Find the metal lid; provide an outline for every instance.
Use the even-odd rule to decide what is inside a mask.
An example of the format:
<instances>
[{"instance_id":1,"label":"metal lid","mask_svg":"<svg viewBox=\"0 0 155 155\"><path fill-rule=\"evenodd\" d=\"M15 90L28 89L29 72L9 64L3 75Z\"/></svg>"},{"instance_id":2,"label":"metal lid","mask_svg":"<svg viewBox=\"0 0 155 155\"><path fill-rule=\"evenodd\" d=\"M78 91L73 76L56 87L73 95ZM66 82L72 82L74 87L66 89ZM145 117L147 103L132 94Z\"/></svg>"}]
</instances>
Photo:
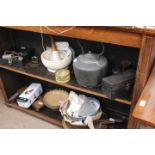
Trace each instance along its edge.
<instances>
[{"instance_id":1,"label":"metal lid","mask_svg":"<svg viewBox=\"0 0 155 155\"><path fill-rule=\"evenodd\" d=\"M69 81L70 81L70 71L67 69L61 69L57 71L56 72L55 77L57 82L65 83Z\"/></svg>"},{"instance_id":2,"label":"metal lid","mask_svg":"<svg viewBox=\"0 0 155 155\"><path fill-rule=\"evenodd\" d=\"M101 69L103 67L107 66L108 62L106 58L104 56L100 56L99 58L98 54L92 54L90 51L89 53L78 56L75 60L74 58L74 63L73 65L77 68L85 70L91 70L95 71Z\"/></svg>"},{"instance_id":3,"label":"metal lid","mask_svg":"<svg viewBox=\"0 0 155 155\"><path fill-rule=\"evenodd\" d=\"M61 69L57 71L56 74L57 77L65 77L69 75L70 73L71 72L67 69Z\"/></svg>"}]
</instances>

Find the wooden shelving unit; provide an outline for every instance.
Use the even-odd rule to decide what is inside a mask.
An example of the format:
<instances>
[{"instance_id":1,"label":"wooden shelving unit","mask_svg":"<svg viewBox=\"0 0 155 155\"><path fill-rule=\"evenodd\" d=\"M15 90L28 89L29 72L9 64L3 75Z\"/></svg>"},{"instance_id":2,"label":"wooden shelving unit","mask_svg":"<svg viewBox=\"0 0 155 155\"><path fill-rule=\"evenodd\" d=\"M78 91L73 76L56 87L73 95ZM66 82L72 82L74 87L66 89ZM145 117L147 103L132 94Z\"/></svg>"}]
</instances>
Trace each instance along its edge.
<instances>
[{"instance_id":1,"label":"wooden shelving unit","mask_svg":"<svg viewBox=\"0 0 155 155\"><path fill-rule=\"evenodd\" d=\"M118 97L113 100L122 104L120 105L131 107L130 115L129 119L128 128L136 128L136 120L132 116L132 112L145 86L150 75L151 70L154 62L155 56L155 30L144 30L119 27L78 27L78 26L73 29L69 31L64 34L57 36L63 36L67 37L74 38L89 40L93 41L102 42L139 49L139 55L138 59L137 66L136 78L133 92L129 96L121 97L125 95ZM100 88L92 89L85 88L78 85L73 75L71 81L65 84L56 82L55 77L51 74L41 65L35 68L30 67L29 64L23 67L14 67L7 64L0 63L0 69L3 70L10 72L13 72L25 76L26 78L30 77L36 79L55 85L68 89L92 95L92 96L101 98L108 99L105 94L103 94ZM52 123L59 126L62 126L61 122L62 120L61 116L56 112L52 111L48 111L48 109L44 109L44 110L40 112L36 112L32 109L26 109L20 108L15 102L11 102L6 104L9 106L21 110L42 119ZM12 45L12 40L7 38L11 37L7 33L8 30L13 31L14 28L16 32L19 31L29 31L35 33L40 33L40 26L20 27L14 26L12 27L3 27L0 29L5 29L5 31L1 32L0 39L0 49L2 53L5 49L9 49ZM62 30L66 29L66 27L56 27L48 26L50 27L43 26L42 29L44 34L49 35L57 35L48 30L49 29L54 28ZM5 79L0 77L0 86L7 102L8 102L7 93L4 84ZM24 39L26 38L21 38Z\"/></svg>"}]
</instances>

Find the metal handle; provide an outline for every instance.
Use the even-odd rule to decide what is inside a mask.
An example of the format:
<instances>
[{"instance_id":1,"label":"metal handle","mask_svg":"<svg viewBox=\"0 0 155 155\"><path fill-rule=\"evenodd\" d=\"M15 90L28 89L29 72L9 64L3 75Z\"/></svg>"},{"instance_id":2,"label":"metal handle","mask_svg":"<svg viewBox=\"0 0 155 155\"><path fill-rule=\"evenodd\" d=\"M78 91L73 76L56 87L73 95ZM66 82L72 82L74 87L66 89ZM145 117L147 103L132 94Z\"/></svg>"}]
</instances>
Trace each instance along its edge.
<instances>
[{"instance_id":1,"label":"metal handle","mask_svg":"<svg viewBox=\"0 0 155 155\"><path fill-rule=\"evenodd\" d=\"M82 52L83 55L85 53L84 50L84 49L79 40L77 40L77 42Z\"/></svg>"},{"instance_id":2,"label":"metal handle","mask_svg":"<svg viewBox=\"0 0 155 155\"><path fill-rule=\"evenodd\" d=\"M102 52L98 54L98 60L104 53L104 49L105 51L104 45L105 44L101 43L102 48Z\"/></svg>"}]
</instances>

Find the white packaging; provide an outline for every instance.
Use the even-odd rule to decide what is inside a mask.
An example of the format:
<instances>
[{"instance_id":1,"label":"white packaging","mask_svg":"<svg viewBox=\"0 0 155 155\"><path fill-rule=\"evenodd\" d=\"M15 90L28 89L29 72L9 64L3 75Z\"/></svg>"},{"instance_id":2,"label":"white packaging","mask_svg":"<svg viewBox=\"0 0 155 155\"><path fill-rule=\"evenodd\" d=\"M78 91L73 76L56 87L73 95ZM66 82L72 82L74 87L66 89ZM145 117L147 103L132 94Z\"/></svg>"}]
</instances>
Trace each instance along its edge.
<instances>
[{"instance_id":1,"label":"white packaging","mask_svg":"<svg viewBox=\"0 0 155 155\"><path fill-rule=\"evenodd\" d=\"M69 43L67 42L55 42L57 49L61 51L62 50L68 50L69 48Z\"/></svg>"},{"instance_id":2,"label":"white packaging","mask_svg":"<svg viewBox=\"0 0 155 155\"><path fill-rule=\"evenodd\" d=\"M17 99L17 102L19 106L25 108L29 108L38 97L42 94L43 90L41 84L37 83L33 83L27 88L26 89Z\"/></svg>"}]
</instances>

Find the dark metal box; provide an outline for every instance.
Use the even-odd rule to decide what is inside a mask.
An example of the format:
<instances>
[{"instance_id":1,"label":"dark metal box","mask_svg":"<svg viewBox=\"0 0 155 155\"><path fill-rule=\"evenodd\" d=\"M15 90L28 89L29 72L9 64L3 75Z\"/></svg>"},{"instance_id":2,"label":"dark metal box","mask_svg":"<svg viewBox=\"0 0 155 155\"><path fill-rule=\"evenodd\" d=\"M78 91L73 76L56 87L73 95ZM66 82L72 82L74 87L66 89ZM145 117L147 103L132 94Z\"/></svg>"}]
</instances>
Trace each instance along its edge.
<instances>
[{"instance_id":1,"label":"dark metal box","mask_svg":"<svg viewBox=\"0 0 155 155\"><path fill-rule=\"evenodd\" d=\"M132 87L134 83L135 75L135 70L131 69L129 70L127 70L118 74L109 76L102 79L102 90L105 95L109 98L111 99L115 98L121 93L125 91L128 92Z\"/></svg>"}]
</instances>

